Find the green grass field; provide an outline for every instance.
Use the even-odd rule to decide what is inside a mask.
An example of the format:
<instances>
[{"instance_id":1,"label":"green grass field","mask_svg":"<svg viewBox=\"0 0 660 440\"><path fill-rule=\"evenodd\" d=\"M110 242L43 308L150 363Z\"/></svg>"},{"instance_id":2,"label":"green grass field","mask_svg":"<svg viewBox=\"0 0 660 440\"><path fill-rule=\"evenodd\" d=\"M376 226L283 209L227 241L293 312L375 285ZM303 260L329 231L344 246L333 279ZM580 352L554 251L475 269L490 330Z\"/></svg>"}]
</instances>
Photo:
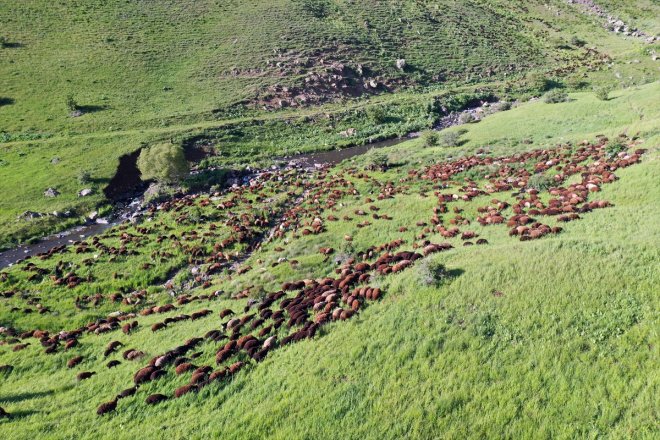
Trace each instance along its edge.
<instances>
[{"instance_id":1,"label":"green grass field","mask_svg":"<svg viewBox=\"0 0 660 440\"><path fill-rule=\"evenodd\" d=\"M90 211L110 208L102 190L115 173L119 157L148 144L172 139L178 142L204 135L219 142L223 166L236 167L293 152L335 148L349 142L338 134L347 128L358 128L357 143L425 128L427 103L435 95L490 87L503 99L527 98L536 92L527 80L532 71L571 89L605 85L616 88L648 83L658 79L657 63L650 58L657 45L608 33L595 19L562 2L517 2L494 0L414 2L410 1L354 2L339 0L284 0L261 2L168 1L160 2L77 1L60 4L33 0L9 3L1 9L0 94L0 248L4 248L79 224ZM607 2L614 12L653 33L658 6L643 0L634 11L624 2ZM285 86L308 96L311 105L263 111L262 104L279 99ZM346 89L305 81L311 76L334 75L333 62L345 65ZM386 123L375 124L360 111L372 106L385 106L392 115ZM72 211L71 219L50 217L26 222L16 218L26 210L46 213ZM372 79L384 85L375 95L355 88ZM67 97L72 96L83 116L71 117ZM78 184L77 176L86 171L94 178L91 185ZM62 195L51 200L42 196L47 187L55 187ZM95 192L91 197L79 198L77 192L90 185ZM396 67L396 59L405 59L407 67L402 71ZM583 47L573 44L573 36L586 43ZM316 102L315 98L330 97L329 103Z\"/></svg>"},{"instance_id":2,"label":"green grass field","mask_svg":"<svg viewBox=\"0 0 660 440\"><path fill-rule=\"evenodd\" d=\"M248 271L225 270L211 277L207 288L191 278L183 248L155 242L157 235L196 230L216 233L209 242L200 237L177 241L207 248L232 233L225 225L211 231L210 222L221 224L227 218L210 207L185 207L180 211L158 212L150 222L124 230L141 238L127 247L138 252L111 260L107 254L84 266L93 253L62 254L36 265L51 269L57 260L70 261L77 274L96 278L73 289L54 286L48 278L29 282L20 265L7 270L8 280L0 284L0 290L16 289L23 293L0 300L0 319L21 330L73 328L115 310L136 311L145 306L114 305L107 299L76 312L73 305L75 296L148 289L147 305L173 301L154 279L181 267L174 283L191 284L195 295L225 290L219 299L180 306L174 312L137 317L141 325L129 336L117 332L83 335L77 348L46 356L36 338L23 351L11 351L17 341L0 347L0 363L15 366L2 380L0 405L14 417L0 420L1 438L210 438L656 438L658 431L658 297L660 249L660 193L658 83L615 92L609 101L597 101L591 92L571 94L571 101L559 104L527 103L467 126L463 145L453 148L427 148L417 139L355 158L320 178L330 182L333 175L368 166L378 152L386 155L393 168L368 173L373 179L347 174L360 196L344 195L332 215L353 217L352 221L326 222L327 230L317 235L288 234L264 244L239 265ZM229 380L208 385L200 391L150 407L143 402L150 393L170 394L187 379L170 371L163 378L140 387L137 396L120 400L116 412L97 417L97 406L131 384L132 374L151 357L219 326L217 312L227 307L239 310L247 301L227 297L251 286L257 299L261 288L272 292L284 281L328 276L337 265L317 252L322 245L336 248L337 257L403 237L406 251L417 241L415 222L428 220L436 203L431 182L401 182L411 170L471 154L483 147L494 157L608 136L612 142L621 132L638 139L636 148L647 148L641 163L614 171L619 179L604 186L593 198L610 201L614 206L581 215L583 219L563 224L563 233L525 242L509 237L505 226L462 225L488 239L487 246L463 246L459 238L428 237L434 242L450 241L456 248L425 259L444 264L450 275L435 287L423 283L425 262L393 275L375 277L368 284L380 286L385 294L350 320L323 325L315 337L271 352L263 363L253 363ZM237 216L284 209L304 188L291 184L286 195L276 182L263 185L263 196L247 194L235 211ZM402 190L394 198L372 202L394 220L377 220L353 214L358 209L369 209L364 197L375 198L387 180ZM180 313L190 313L207 306L215 313L198 321L183 321L153 333L148 326ZM101 351L114 339L148 354L142 361L124 361L119 354L104 358ZM470 219L493 198L513 200L508 191L454 204ZM25 305L34 308L35 297L52 312L39 315L20 312ZM198 362L213 364L214 348L204 345ZM314 218L315 201L305 200L302 221ZM485 180L477 173L456 176L456 189L472 174L481 186ZM67 370L66 361L76 354L85 358L81 365ZM316 177L288 176L286 182L314 182ZM79 371L97 371L91 379L75 382ZM117 229L102 239L109 245L118 245ZM299 260L299 265L274 264L280 256ZM110 370L104 367L108 359L120 359L122 364ZM168 249L175 255L162 261L153 256ZM371 219L373 226L357 228L356 223ZM237 244L226 252L243 252L245 247ZM138 269L145 261L155 265L148 271ZM331 211L323 205L323 219ZM342 237L352 235L350 246Z\"/></svg>"}]
</instances>

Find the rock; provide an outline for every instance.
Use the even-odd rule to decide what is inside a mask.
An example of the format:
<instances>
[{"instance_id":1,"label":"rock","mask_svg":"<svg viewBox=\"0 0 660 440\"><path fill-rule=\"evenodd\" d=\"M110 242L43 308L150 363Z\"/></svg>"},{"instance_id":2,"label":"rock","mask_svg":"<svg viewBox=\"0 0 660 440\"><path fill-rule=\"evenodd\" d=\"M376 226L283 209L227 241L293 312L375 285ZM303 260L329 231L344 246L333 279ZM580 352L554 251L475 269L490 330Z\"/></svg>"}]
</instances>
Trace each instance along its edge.
<instances>
[{"instance_id":1,"label":"rock","mask_svg":"<svg viewBox=\"0 0 660 440\"><path fill-rule=\"evenodd\" d=\"M397 69L402 70L404 70L407 64L405 59L397 59L396 61L396 65Z\"/></svg>"},{"instance_id":2,"label":"rock","mask_svg":"<svg viewBox=\"0 0 660 440\"><path fill-rule=\"evenodd\" d=\"M371 88L375 88L374 89L378 87L378 83L377 81L372 79L373 80L369 80L368 84Z\"/></svg>"},{"instance_id":3,"label":"rock","mask_svg":"<svg viewBox=\"0 0 660 440\"><path fill-rule=\"evenodd\" d=\"M41 217L44 215L42 214L37 212L29 211L25 211L17 217L18 219L25 220L30 220Z\"/></svg>"},{"instance_id":4,"label":"rock","mask_svg":"<svg viewBox=\"0 0 660 440\"><path fill-rule=\"evenodd\" d=\"M54 188L50 187L44 192L44 196L47 197L51 198L56 197L61 194Z\"/></svg>"},{"instance_id":5,"label":"rock","mask_svg":"<svg viewBox=\"0 0 660 440\"><path fill-rule=\"evenodd\" d=\"M87 188L82 190L78 193L79 198L80 197L85 197L90 195L93 193L92 189Z\"/></svg>"},{"instance_id":6,"label":"rock","mask_svg":"<svg viewBox=\"0 0 660 440\"><path fill-rule=\"evenodd\" d=\"M55 157L51 159L50 163L54 165L55 164L57 164L61 161L59 157Z\"/></svg>"},{"instance_id":7,"label":"rock","mask_svg":"<svg viewBox=\"0 0 660 440\"><path fill-rule=\"evenodd\" d=\"M98 211L92 211L88 216L89 219L93 221L97 219L98 217Z\"/></svg>"},{"instance_id":8,"label":"rock","mask_svg":"<svg viewBox=\"0 0 660 440\"><path fill-rule=\"evenodd\" d=\"M96 221L97 224L102 224L107 225L109 223L108 219L104 218L97 218Z\"/></svg>"}]
</instances>

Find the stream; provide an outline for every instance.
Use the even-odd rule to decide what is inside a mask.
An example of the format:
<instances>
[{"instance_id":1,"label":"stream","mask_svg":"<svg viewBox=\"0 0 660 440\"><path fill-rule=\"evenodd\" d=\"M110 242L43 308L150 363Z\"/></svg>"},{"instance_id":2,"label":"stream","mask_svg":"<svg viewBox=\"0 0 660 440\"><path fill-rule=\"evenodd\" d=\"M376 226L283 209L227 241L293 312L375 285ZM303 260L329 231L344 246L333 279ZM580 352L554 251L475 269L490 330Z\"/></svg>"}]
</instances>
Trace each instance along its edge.
<instances>
[{"instance_id":1,"label":"stream","mask_svg":"<svg viewBox=\"0 0 660 440\"><path fill-rule=\"evenodd\" d=\"M0 253L0 269L17 264L27 257L34 256L59 246L67 245L101 233L108 229L121 223L139 218L146 211L142 204L145 186L140 179L136 163L140 150L120 157L117 172L104 192L106 196L115 206L115 211L107 218L100 218L56 234L48 236L33 244L24 244ZM275 158L274 161L281 164L285 168L315 169L323 166L336 165L343 161L366 153L372 149L393 146L419 136L419 133L410 133L403 137L384 140L346 148ZM441 118L433 129L440 130L459 124L459 116L463 113L469 113L479 119L484 116L479 114L484 104L480 104L460 112L455 112ZM240 184L248 185L251 179L267 170L253 170L247 174L240 175Z\"/></svg>"}]
</instances>

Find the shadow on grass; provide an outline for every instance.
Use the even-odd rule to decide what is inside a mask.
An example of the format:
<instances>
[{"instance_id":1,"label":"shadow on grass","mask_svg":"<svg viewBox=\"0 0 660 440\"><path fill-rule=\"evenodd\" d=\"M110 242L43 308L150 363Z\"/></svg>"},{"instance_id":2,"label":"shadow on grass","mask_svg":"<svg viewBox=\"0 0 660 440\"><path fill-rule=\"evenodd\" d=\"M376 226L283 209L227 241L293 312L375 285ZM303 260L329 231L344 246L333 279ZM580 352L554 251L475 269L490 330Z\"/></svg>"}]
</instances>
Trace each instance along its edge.
<instances>
[{"instance_id":1,"label":"shadow on grass","mask_svg":"<svg viewBox=\"0 0 660 440\"><path fill-rule=\"evenodd\" d=\"M0 48L12 48L10 49L20 48L24 47L24 44L18 42L14 42L4 41L0 46Z\"/></svg>"},{"instance_id":2,"label":"shadow on grass","mask_svg":"<svg viewBox=\"0 0 660 440\"><path fill-rule=\"evenodd\" d=\"M46 390L48 391L29 392L19 393L14 395L4 396L0 396L0 402L7 403L16 403L37 398L45 397L54 394L54 390Z\"/></svg>"},{"instance_id":3,"label":"shadow on grass","mask_svg":"<svg viewBox=\"0 0 660 440\"><path fill-rule=\"evenodd\" d=\"M13 419L21 419L39 413L39 411L29 410L25 410L21 411L17 411L9 413L9 417L4 419L10 421Z\"/></svg>"},{"instance_id":4,"label":"shadow on grass","mask_svg":"<svg viewBox=\"0 0 660 440\"><path fill-rule=\"evenodd\" d=\"M94 113L102 111L108 110L110 107L106 105L77 105L77 110L83 114Z\"/></svg>"},{"instance_id":5,"label":"shadow on grass","mask_svg":"<svg viewBox=\"0 0 660 440\"><path fill-rule=\"evenodd\" d=\"M15 100L12 98L4 97L0 97L0 107L8 105L11 105L15 103Z\"/></svg>"}]
</instances>

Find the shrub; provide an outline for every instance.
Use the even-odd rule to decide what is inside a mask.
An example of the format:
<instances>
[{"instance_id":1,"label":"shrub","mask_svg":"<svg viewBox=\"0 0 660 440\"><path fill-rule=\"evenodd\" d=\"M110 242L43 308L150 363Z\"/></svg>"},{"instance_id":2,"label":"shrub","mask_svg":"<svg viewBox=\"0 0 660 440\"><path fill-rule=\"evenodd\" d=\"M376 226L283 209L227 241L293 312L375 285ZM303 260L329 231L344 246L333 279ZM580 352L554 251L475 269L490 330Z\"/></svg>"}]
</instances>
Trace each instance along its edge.
<instances>
[{"instance_id":1,"label":"shrub","mask_svg":"<svg viewBox=\"0 0 660 440\"><path fill-rule=\"evenodd\" d=\"M385 109L381 106L369 106L366 110L366 115L369 120L376 124L381 124L385 122L387 118L387 113Z\"/></svg>"},{"instance_id":2,"label":"shrub","mask_svg":"<svg viewBox=\"0 0 660 440\"><path fill-rule=\"evenodd\" d=\"M580 47L584 46L586 43L587 42L583 40L576 36L573 36L570 41L573 46Z\"/></svg>"},{"instance_id":3,"label":"shrub","mask_svg":"<svg viewBox=\"0 0 660 440\"><path fill-rule=\"evenodd\" d=\"M73 95L68 95L66 99L66 105L67 109L71 112L75 112L79 110L79 106L77 102L74 98Z\"/></svg>"},{"instance_id":4,"label":"shrub","mask_svg":"<svg viewBox=\"0 0 660 440\"><path fill-rule=\"evenodd\" d=\"M437 146L439 143L440 138L439 134L435 131L431 130L423 131L422 138L426 147L430 147Z\"/></svg>"},{"instance_id":5,"label":"shrub","mask_svg":"<svg viewBox=\"0 0 660 440\"><path fill-rule=\"evenodd\" d=\"M608 142L605 148L605 152L607 156L611 159L617 156L619 153L627 150L627 147L623 139L619 138Z\"/></svg>"},{"instance_id":6,"label":"shrub","mask_svg":"<svg viewBox=\"0 0 660 440\"><path fill-rule=\"evenodd\" d=\"M84 185L90 183L91 181L91 175L88 171L84 170L80 170L78 174L77 179L79 183Z\"/></svg>"},{"instance_id":7,"label":"shrub","mask_svg":"<svg viewBox=\"0 0 660 440\"><path fill-rule=\"evenodd\" d=\"M452 131L444 133L442 137L442 143L441 141L442 146L447 147L456 147L460 145L460 139L461 135L467 131L465 130L460 130L456 131Z\"/></svg>"},{"instance_id":8,"label":"shrub","mask_svg":"<svg viewBox=\"0 0 660 440\"><path fill-rule=\"evenodd\" d=\"M495 112L499 112L506 111L510 110L512 107L512 103L507 101L502 101L493 105L492 107Z\"/></svg>"},{"instance_id":9,"label":"shrub","mask_svg":"<svg viewBox=\"0 0 660 440\"><path fill-rule=\"evenodd\" d=\"M551 188L554 184L554 180L550 177L543 174L535 174L529 178L527 185L529 187L540 191L545 190Z\"/></svg>"},{"instance_id":10,"label":"shrub","mask_svg":"<svg viewBox=\"0 0 660 440\"><path fill-rule=\"evenodd\" d=\"M318 19L322 19L328 16L330 12L331 6L328 0L301 0L301 5L303 10Z\"/></svg>"},{"instance_id":11,"label":"shrub","mask_svg":"<svg viewBox=\"0 0 660 440\"><path fill-rule=\"evenodd\" d=\"M449 278L449 273L444 264L431 260L427 258L422 261L418 266L418 273L420 284L427 286L437 286Z\"/></svg>"},{"instance_id":12,"label":"shrub","mask_svg":"<svg viewBox=\"0 0 660 440\"><path fill-rule=\"evenodd\" d=\"M596 94L597 99L604 101L608 101L609 99L609 94L611 91L611 89L607 87L602 87L594 89L595 96Z\"/></svg>"},{"instance_id":13,"label":"shrub","mask_svg":"<svg viewBox=\"0 0 660 440\"><path fill-rule=\"evenodd\" d=\"M143 149L138 159L137 164L143 180L154 180L160 183L172 184L180 182L186 175L189 169L189 165L185 158L183 148L179 146L167 143L162 144L157 144L147 148Z\"/></svg>"},{"instance_id":14,"label":"shrub","mask_svg":"<svg viewBox=\"0 0 660 440\"><path fill-rule=\"evenodd\" d=\"M373 171L378 170L385 171L389 166L389 161L388 156L383 153L379 152L375 152L370 154L367 160L367 164L366 168Z\"/></svg>"},{"instance_id":15,"label":"shrub","mask_svg":"<svg viewBox=\"0 0 660 440\"><path fill-rule=\"evenodd\" d=\"M472 114L468 112L463 112L465 113L461 113L457 121L461 124L466 124L471 123L476 121L476 119Z\"/></svg>"},{"instance_id":16,"label":"shrub","mask_svg":"<svg viewBox=\"0 0 660 440\"><path fill-rule=\"evenodd\" d=\"M544 95L544 103L558 103L567 102L569 99L567 93L561 90L557 89L553 89Z\"/></svg>"},{"instance_id":17,"label":"shrub","mask_svg":"<svg viewBox=\"0 0 660 440\"><path fill-rule=\"evenodd\" d=\"M527 81L528 86L532 91L542 93L548 90L550 87L551 82L540 73L533 73L528 76Z\"/></svg>"}]
</instances>

